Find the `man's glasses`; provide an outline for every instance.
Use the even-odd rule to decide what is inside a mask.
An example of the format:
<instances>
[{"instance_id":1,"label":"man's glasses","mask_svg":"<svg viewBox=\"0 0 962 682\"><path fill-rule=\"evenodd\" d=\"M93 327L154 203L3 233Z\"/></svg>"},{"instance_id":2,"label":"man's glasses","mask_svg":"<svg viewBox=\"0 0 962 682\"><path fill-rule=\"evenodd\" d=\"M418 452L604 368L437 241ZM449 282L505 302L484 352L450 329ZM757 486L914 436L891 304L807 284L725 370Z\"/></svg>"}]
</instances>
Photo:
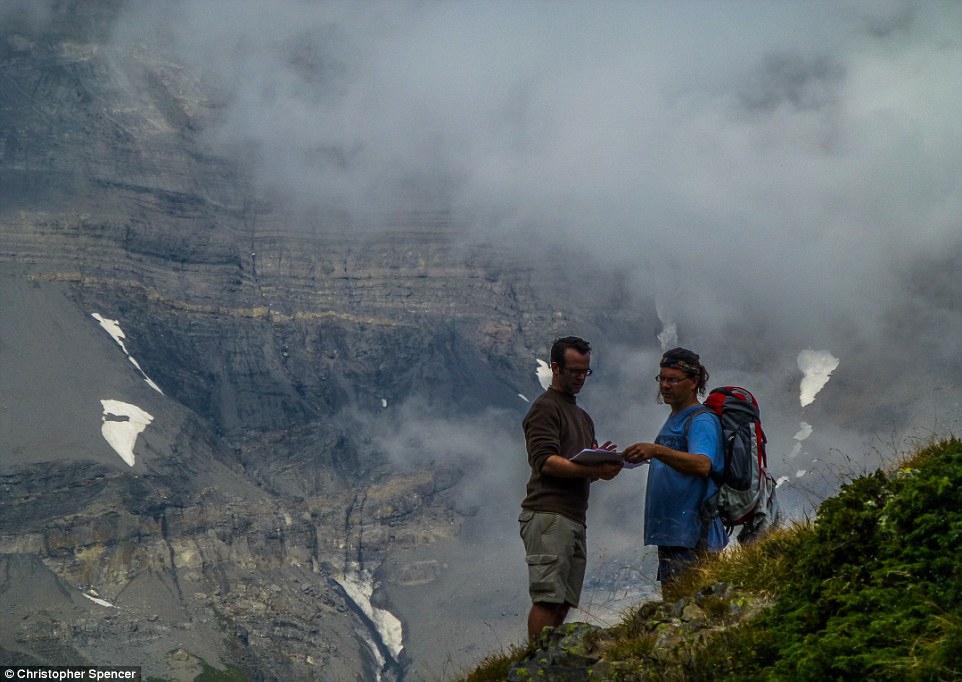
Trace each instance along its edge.
<instances>
[{"instance_id":1,"label":"man's glasses","mask_svg":"<svg viewBox=\"0 0 962 682\"><path fill-rule=\"evenodd\" d=\"M568 373L577 377L582 376L586 377L591 375L594 371L591 369L578 369L562 368Z\"/></svg>"},{"instance_id":2,"label":"man's glasses","mask_svg":"<svg viewBox=\"0 0 962 682\"><path fill-rule=\"evenodd\" d=\"M693 378L688 376L680 378L663 376L659 374L655 376L655 381L660 384L661 383L666 383L673 386L679 383L688 379Z\"/></svg>"}]
</instances>

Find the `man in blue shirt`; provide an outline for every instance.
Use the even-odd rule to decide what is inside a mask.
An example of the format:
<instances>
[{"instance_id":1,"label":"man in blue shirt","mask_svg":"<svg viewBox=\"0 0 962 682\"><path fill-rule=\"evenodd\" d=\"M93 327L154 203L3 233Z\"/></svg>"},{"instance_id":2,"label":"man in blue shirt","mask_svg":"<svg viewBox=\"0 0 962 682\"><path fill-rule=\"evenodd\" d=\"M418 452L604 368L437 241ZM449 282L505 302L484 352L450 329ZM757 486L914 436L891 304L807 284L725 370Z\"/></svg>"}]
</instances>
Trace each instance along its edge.
<instances>
[{"instance_id":1,"label":"man in blue shirt","mask_svg":"<svg viewBox=\"0 0 962 682\"><path fill-rule=\"evenodd\" d=\"M700 551L718 551L728 543L721 519L716 517L705 523L699 516L701 503L718 488L710 476L711 472L721 475L724 463L721 427L718 417L700 404L698 395L704 395L709 375L696 353L681 347L665 352L660 361L660 371L656 379L659 385L658 400L671 407L671 412L654 443L636 443L623 450L626 463L650 462L646 491L644 537L645 545L657 545L659 562L657 579L664 585L677 577L682 570L694 561Z\"/></svg>"}]
</instances>

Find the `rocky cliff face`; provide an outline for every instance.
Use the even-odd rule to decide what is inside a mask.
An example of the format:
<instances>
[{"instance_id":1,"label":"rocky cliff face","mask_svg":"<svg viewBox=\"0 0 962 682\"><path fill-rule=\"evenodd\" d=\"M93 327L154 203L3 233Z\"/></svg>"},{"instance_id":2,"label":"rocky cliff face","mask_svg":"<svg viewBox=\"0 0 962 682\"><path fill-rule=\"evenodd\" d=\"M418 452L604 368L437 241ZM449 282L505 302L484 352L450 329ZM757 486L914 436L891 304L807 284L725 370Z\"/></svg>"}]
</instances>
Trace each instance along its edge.
<instances>
[{"instance_id":1,"label":"rocky cliff face","mask_svg":"<svg viewBox=\"0 0 962 682\"><path fill-rule=\"evenodd\" d=\"M401 624L372 589L379 579L413 585L433 580L443 565L430 556L382 565L391 551L420 549L459 532L458 470L450 467L399 471L371 438L370 427L388 407L416 402L432 414L454 416L493 406L518 410L518 393L535 394L534 360L557 334L606 328L609 336L629 327L614 281L607 301L580 299L560 252L532 265L507 250L454 241L444 213L389 215L376 228L360 231L336 218L287 214L255 191L233 163L206 150L198 133L218 112L217 98L191 72L147 49L122 51L106 42L120 2L56 4L40 25L25 12L10 11L0 33L0 432L0 591L7 617L0 629L0 657L5 662L143 664L148 675L193 680L204 664L241 667L251 679L367 679L404 675ZM136 405L153 418L135 441L129 463L104 438L107 422L130 423L100 407L108 399ZM124 330L122 349L97 323L95 312ZM430 609L400 614L405 624L431 618Z\"/></svg>"}]
</instances>

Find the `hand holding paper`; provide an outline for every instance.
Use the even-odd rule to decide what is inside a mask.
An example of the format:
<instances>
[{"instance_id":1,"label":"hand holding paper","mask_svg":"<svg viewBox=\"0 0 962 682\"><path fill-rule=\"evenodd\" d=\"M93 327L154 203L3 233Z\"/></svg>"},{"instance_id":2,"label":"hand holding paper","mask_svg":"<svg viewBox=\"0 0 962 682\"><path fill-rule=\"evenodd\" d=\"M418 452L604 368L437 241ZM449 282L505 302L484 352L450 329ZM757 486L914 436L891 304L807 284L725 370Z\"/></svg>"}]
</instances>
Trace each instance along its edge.
<instances>
[{"instance_id":1,"label":"hand holding paper","mask_svg":"<svg viewBox=\"0 0 962 682\"><path fill-rule=\"evenodd\" d=\"M572 457L571 461L582 464L591 465L605 463L622 463L624 460L622 454L617 451L599 448L586 448L581 451Z\"/></svg>"},{"instance_id":2,"label":"hand holding paper","mask_svg":"<svg viewBox=\"0 0 962 682\"><path fill-rule=\"evenodd\" d=\"M624 468L633 469L649 463L648 460L633 462L626 459L623 453L619 452L615 449L609 449L605 447L611 443L607 441L602 447L596 448L587 448L581 451L572 457L571 461L581 464L590 465L595 465L605 463L614 463L623 464Z\"/></svg>"}]
</instances>

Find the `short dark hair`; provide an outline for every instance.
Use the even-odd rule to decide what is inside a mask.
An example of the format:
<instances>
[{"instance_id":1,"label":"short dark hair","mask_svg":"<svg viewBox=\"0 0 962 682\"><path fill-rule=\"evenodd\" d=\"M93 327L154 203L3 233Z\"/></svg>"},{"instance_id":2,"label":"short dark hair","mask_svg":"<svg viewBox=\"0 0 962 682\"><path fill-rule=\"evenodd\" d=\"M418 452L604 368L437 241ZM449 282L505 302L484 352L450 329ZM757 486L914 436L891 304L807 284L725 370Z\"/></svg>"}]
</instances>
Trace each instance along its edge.
<instances>
[{"instance_id":1,"label":"short dark hair","mask_svg":"<svg viewBox=\"0 0 962 682\"><path fill-rule=\"evenodd\" d=\"M692 377L697 377L697 391L699 395L705 395L709 374L707 370L701 363L699 355L690 350L679 347L666 351L661 358L660 367L664 367L677 369Z\"/></svg>"},{"instance_id":2,"label":"short dark hair","mask_svg":"<svg viewBox=\"0 0 962 682\"><path fill-rule=\"evenodd\" d=\"M557 364L559 368L565 368L565 351L570 348L583 355L590 354L591 350L590 344L583 339L573 336L569 336L556 339L553 343L550 353L551 362Z\"/></svg>"}]
</instances>

